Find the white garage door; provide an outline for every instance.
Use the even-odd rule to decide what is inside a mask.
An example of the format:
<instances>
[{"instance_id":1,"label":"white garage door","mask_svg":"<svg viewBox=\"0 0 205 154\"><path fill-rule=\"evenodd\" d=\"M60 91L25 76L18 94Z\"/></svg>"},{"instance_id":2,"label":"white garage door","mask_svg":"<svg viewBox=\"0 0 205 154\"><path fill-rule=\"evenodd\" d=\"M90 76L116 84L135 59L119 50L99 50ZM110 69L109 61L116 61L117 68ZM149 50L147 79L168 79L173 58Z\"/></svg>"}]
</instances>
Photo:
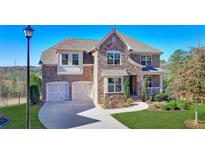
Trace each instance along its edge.
<instances>
[{"instance_id":1,"label":"white garage door","mask_svg":"<svg viewBox=\"0 0 205 154\"><path fill-rule=\"evenodd\" d=\"M72 85L72 99L88 99L92 98L92 82L86 81L76 81L78 82L73 82Z\"/></svg>"},{"instance_id":2,"label":"white garage door","mask_svg":"<svg viewBox=\"0 0 205 154\"><path fill-rule=\"evenodd\" d=\"M46 88L47 86L47 101L65 101L69 99L69 84L66 82L48 82Z\"/></svg>"}]
</instances>

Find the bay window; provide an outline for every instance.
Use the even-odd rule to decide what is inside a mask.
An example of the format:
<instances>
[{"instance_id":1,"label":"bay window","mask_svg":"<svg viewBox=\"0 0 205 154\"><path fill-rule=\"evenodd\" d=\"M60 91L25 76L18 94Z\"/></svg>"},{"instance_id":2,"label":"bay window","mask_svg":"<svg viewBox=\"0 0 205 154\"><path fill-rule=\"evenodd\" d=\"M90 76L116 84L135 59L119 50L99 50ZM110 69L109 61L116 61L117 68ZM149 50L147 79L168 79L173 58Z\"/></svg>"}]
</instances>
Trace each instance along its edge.
<instances>
[{"instance_id":1,"label":"bay window","mask_svg":"<svg viewBox=\"0 0 205 154\"><path fill-rule=\"evenodd\" d=\"M108 92L122 92L122 78L121 77L119 78L108 78Z\"/></svg>"},{"instance_id":2,"label":"bay window","mask_svg":"<svg viewBox=\"0 0 205 154\"><path fill-rule=\"evenodd\" d=\"M107 64L116 65L122 64L121 63L121 52L117 51L108 51L106 55L107 55Z\"/></svg>"}]
</instances>

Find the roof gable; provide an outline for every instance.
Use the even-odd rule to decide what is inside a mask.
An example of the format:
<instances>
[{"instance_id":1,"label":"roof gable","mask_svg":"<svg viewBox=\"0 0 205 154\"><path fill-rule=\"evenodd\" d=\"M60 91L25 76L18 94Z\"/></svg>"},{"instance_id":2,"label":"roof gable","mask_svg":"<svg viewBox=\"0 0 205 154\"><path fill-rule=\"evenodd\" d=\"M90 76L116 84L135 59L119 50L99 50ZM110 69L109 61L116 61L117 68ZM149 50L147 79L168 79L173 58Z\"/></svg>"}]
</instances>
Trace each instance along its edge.
<instances>
[{"instance_id":1,"label":"roof gable","mask_svg":"<svg viewBox=\"0 0 205 154\"><path fill-rule=\"evenodd\" d=\"M113 35L113 32L127 47L129 51L129 47L125 40L123 39L119 33L119 32L114 29L104 37L96 46L96 47L98 50L100 46L112 35Z\"/></svg>"}]
</instances>

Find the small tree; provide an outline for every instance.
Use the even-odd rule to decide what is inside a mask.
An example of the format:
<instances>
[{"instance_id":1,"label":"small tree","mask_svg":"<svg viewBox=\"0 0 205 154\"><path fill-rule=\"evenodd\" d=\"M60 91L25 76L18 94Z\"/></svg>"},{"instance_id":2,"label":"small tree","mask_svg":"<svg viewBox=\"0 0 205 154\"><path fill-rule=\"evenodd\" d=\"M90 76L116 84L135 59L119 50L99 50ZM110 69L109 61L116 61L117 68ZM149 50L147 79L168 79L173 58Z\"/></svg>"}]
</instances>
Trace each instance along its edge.
<instances>
[{"instance_id":1,"label":"small tree","mask_svg":"<svg viewBox=\"0 0 205 154\"><path fill-rule=\"evenodd\" d=\"M124 80L124 86L125 90L124 97L126 101L129 97L130 95L130 78L129 77L125 77Z\"/></svg>"},{"instance_id":2,"label":"small tree","mask_svg":"<svg viewBox=\"0 0 205 154\"><path fill-rule=\"evenodd\" d=\"M143 93L144 101L147 101L148 99L148 78L146 77L144 77L143 84Z\"/></svg>"},{"instance_id":3,"label":"small tree","mask_svg":"<svg viewBox=\"0 0 205 154\"><path fill-rule=\"evenodd\" d=\"M40 77L36 74L35 73L31 73L30 78L30 86L35 85L37 85L39 89L40 94L41 93L42 87L42 82Z\"/></svg>"}]
</instances>

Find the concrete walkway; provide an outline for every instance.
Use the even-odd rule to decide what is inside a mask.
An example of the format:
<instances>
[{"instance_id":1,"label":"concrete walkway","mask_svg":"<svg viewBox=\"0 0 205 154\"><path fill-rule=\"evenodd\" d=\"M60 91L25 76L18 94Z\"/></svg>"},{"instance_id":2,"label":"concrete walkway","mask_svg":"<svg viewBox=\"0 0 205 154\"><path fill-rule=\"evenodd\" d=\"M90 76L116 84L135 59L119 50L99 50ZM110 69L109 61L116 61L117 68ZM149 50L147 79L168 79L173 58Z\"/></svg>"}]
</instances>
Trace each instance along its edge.
<instances>
[{"instance_id":1,"label":"concrete walkway","mask_svg":"<svg viewBox=\"0 0 205 154\"><path fill-rule=\"evenodd\" d=\"M88 101L80 101L82 102L77 101L57 102L46 102L42 107L39 112L39 118L42 123L46 128L61 129L69 128L88 129L126 129L127 127L122 124L111 116L111 114L116 113L127 112L131 112L135 111L144 110L148 108L148 105L142 102L138 102L136 103L131 107L120 109L111 109L105 110L101 108L98 104L94 104L91 100L86 100Z\"/></svg>"}]
</instances>

